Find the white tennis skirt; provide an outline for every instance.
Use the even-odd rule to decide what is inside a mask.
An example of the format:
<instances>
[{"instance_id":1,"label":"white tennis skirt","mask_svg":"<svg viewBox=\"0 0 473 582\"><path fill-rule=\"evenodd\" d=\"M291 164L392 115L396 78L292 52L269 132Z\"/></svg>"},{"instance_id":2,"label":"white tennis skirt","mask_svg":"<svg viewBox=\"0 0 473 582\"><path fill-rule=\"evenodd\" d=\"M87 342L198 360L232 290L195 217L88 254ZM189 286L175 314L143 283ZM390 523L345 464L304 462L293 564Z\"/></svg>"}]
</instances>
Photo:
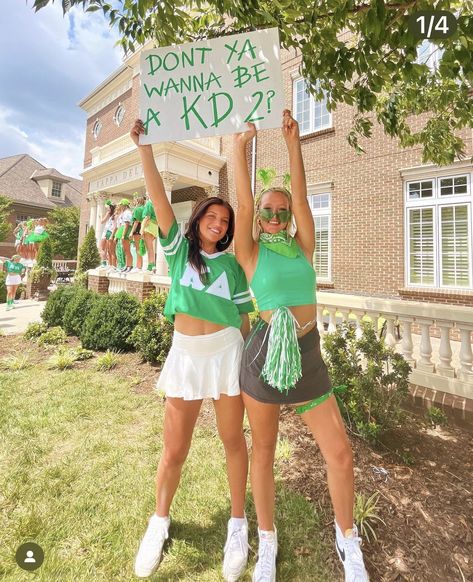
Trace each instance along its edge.
<instances>
[{"instance_id":1,"label":"white tennis skirt","mask_svg":"<svg viewBox=\"0 0 473 582\"><path fill-rule=\"evenodd\" d=\"M206 398L219 399L221 394L236 396L240 394L239 376L243 345L244 341L239 330L233 327L229 327L211 334L191 336L174 331L172 346L162 369L156 385L157 389L165 392L166 396L194 400Z\"/></svg>"},{"instance_id":2,"label":"white tennis skirt","mask_svg":"<svg viewBox=\"0 0 473 582\"><path fill-rule=\"evenodd\" d=\"M21 276L16 274L7 274L6 280L5 283L6 286L16 286L20 284L21 282Z\"/></svg>"}]
</instances>

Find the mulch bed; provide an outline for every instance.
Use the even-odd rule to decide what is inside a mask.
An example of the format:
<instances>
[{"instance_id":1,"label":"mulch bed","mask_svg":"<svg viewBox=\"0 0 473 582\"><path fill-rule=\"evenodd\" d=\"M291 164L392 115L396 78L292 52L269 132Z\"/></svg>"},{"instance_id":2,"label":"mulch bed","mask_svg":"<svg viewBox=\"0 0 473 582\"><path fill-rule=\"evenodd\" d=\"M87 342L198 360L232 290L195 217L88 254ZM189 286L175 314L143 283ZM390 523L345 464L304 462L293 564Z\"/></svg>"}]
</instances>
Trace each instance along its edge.
<instances>
[{"instance_id":1,"label":"mulch bed","mask_svg":"<svg viewBox=\"0 0 473 582\"><path fill-rule=\"evenodd\" d=\"M450 424L445 427L430 428L421 416L408 412L406 424L389 436L382 447L374 448L355 436L351 437L354 451L356 490L367 496L379 491L378 513L385 523L375 526L377 541L364 542L364 556L372 582L434 582L473 581L473 432ZM321 515L324 525L320 535L331 544L333 540L333 520L323 460L310 434L298 416L287 408L281 414L280 433L289 439L295 449L291 458L281 462L279 473L285 485L309 499ZM154 387L159 368L142 362L136 353L121 354L119 366L112 372L129 381L133 392L149 393ZM41 348L19 336L0 336L0 353L3 357L11 354L28 353L32 363L39 364L45 361L55 349ZM207 403L202 410L201 423L213 422L213 407ZM333 562L334 570L341 571L335 551L326 559ZM75 364L84 368L94 366L95 359ZM69 337L68 346L78 345L78 340Z\"/></svg>"}]
</instances>

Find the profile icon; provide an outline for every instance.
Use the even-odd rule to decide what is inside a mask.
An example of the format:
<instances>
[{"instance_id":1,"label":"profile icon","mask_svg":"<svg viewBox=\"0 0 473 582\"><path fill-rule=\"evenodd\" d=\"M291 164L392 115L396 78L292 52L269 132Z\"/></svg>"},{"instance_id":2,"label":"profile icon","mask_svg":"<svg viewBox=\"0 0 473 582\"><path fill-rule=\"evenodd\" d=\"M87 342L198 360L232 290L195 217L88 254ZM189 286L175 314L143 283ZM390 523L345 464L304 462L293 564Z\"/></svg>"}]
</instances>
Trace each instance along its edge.
<instances>
[{"instance_id":1,"label":"profile icon","mask_svg":"<svg viewBox=\"0 0 473 582\"><path fill-rule=\"evenodd\" d=\"M42 564L44 560L44 552L41 546L33 542L27 542L18 547L15 555L15 559L18 566L24 570L31 571L38 569Z\"/></svg>"}]
</instances>

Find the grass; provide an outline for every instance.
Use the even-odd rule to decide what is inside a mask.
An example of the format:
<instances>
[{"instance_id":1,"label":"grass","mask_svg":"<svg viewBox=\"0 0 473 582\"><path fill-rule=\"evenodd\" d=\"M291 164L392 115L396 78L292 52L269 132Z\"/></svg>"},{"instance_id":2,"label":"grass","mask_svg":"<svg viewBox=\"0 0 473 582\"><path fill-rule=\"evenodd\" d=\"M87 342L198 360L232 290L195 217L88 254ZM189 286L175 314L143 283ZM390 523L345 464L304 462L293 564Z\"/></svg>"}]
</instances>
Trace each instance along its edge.
<instances>
[{"instance_id":1,"label":"grass","mask_svg":"<svg viewBox=\"0 0 473 582\"><path fill-rule=\"evenodd\" d=\"M117 582L135 580L132 571L134 556L154 504L154 476L162 445L163 403L157 394L136 394L116 372L105 375L91 368L55 371L39 365L12 373L0 373L0 580L11 582L30 581L32 574L19 569L13 559L17 547L26 541L35 541L45 550L45 562L33 576L40 581ZM201 423L197 426L190 454L172 510L171 541L166 547L163 562L151 581L221 581L221 562L229 504L223 449L214 427ZM334 549L325 545L320 535L321 527L312 505L278 481L277 521L280 544L278 567L280 581L325 581L338 579L325 559ZM250 525L250 566L241 582L249 582L256 552L256 521L250 493L247 508ZM284 443L282 458L287 454L288 446Z\"/></svg>"}]
</instances>

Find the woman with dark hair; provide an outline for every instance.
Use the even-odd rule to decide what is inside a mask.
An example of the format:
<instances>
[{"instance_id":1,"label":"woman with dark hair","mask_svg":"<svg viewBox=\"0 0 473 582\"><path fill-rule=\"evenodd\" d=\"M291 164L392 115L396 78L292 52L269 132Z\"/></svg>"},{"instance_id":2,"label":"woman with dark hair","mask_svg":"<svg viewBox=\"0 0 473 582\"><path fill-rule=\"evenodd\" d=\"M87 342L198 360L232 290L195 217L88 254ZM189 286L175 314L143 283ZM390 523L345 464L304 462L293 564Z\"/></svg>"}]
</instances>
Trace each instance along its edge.
<instances>
[{"instance_id":1,"label":"woman with dark hair","mask_svg":"<svg viewBox=\"0 0 473 582\"><path fill-rule=\"evenodd\" d=\"M319 334L316 325L316 278L312 263L315 246L315 234L312 214L308 203L306 181L297 122L286 109L283 114L282 131L288 151L292 193L283 187L269 188L253 199L245 147L256 135L255 125L249 124L248 131L235 135L234 146L235 179L238 204L238 217L235 238L236 253L248 279L260 312L260 317L245 342L240 376L242 395L250 423L252 438L251 483L258 521L259 543L258 559L253 575L253 582L276 582L277 531L274 522L275 493L273 467L278 431L280 408L283 404L293 406L311 432L320 449L326 463L329 490L334 510L336 549L345 569L345 582L368 582L357 529L353 522L354 485L352 451L331 385L326 365L322 358Z\"/></svg>"},{"instance_id":2,"label":"woman with dark hair","mask_svg":"<svg viewBox=\"0 0 473 582\"><path fill-rule=\"evenodd\" d=\"M140 577L149 576L158 567L164 542L168 536L170 507L179 483L182 469L190 447L194 427L204 398L213 398L218 430L225 449L231 501L231 515L224 552L223 572L225 580L235 582L245 569L248 555L247 528L244 506L248 464L247 449L242 427L244 410L240 394L239 371L244 337L249 329L248 313L254 311L245 275L233 255L224 252L232 242L235 222L233 210L228 203L216 197L206 199L195 207L185 234L181 233L154 159L151 145L139 145L139 136L144 133L143 123L137 119L130 134L139 151L148 192L159 222L158 236L168 263L172 282L164 313L174 324L173 343L156 386L166 394L163 452L158 467L156 483L156 510L150 520L135 561L135 574Z\"/></svg>"}]
</instances>

